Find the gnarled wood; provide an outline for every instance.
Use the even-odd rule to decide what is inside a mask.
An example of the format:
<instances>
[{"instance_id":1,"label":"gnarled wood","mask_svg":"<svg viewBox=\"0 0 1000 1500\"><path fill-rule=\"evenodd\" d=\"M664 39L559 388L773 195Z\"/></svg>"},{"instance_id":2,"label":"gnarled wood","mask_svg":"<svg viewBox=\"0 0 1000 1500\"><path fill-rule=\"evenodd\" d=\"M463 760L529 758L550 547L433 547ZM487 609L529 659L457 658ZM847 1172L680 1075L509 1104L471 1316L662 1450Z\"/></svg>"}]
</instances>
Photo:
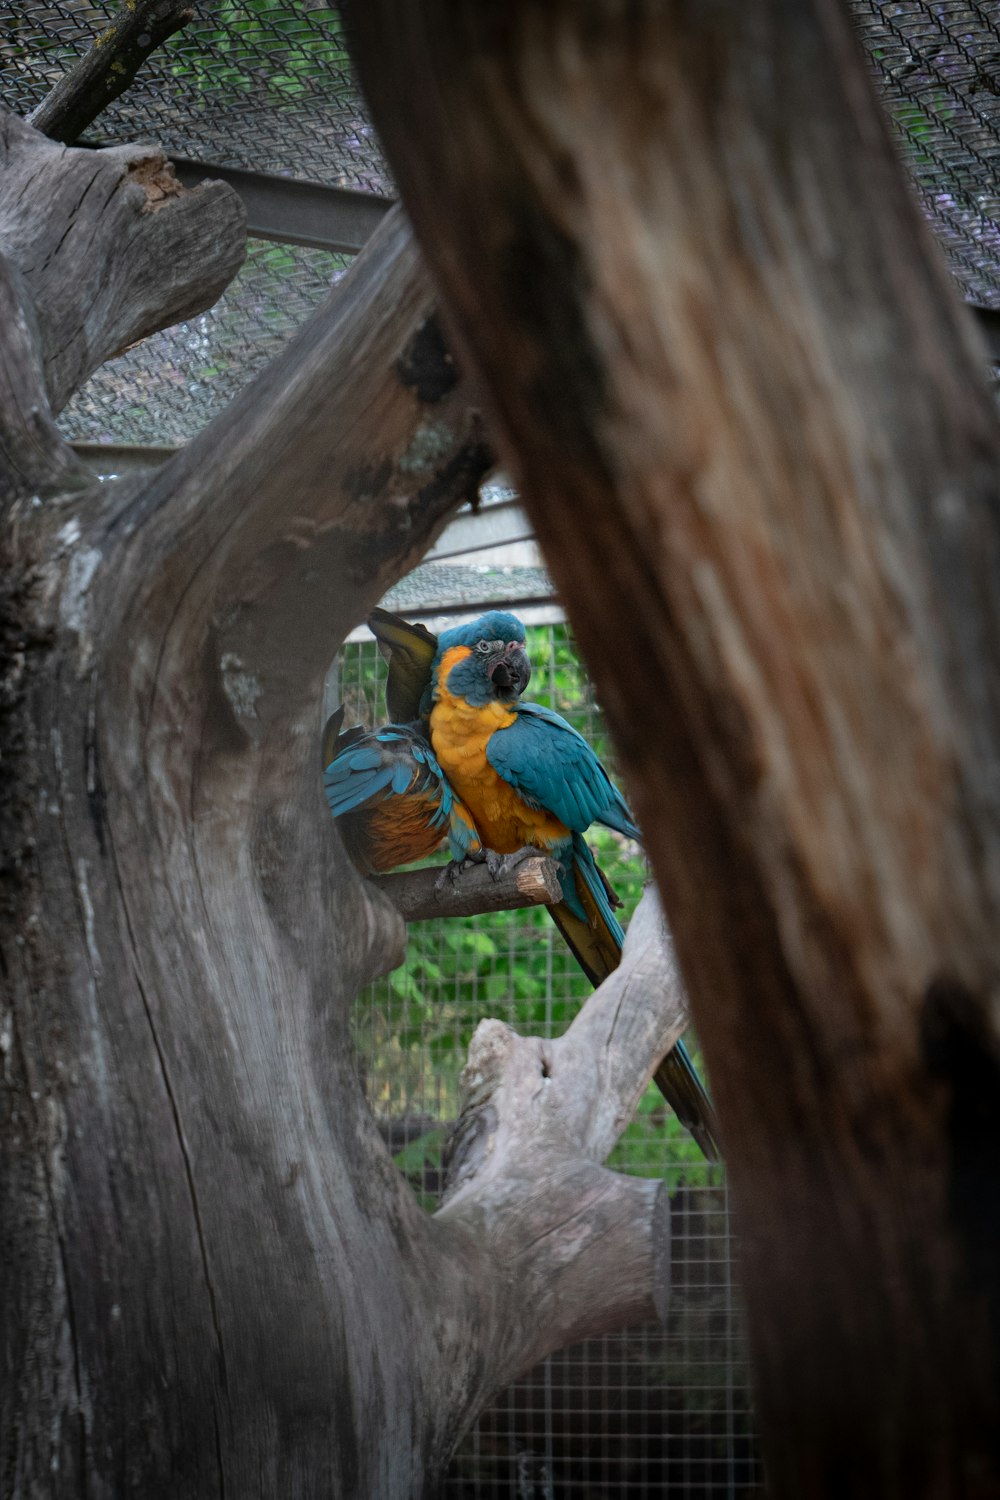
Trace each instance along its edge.
<instances>
[{"instance_id":1,"label":"gnarled wood","mask_svg":"<svg viewBox=\"0 0 1000 1500\"><path fill-rule=\"evenodd\" d=\"M6 983L0 1022L0 1306L0 1365L16 1375L0 1388L4 1490L50 1496L432 1495L459 1434L494 1387L559 1341L652 1312L657 1266L652 1241L666 1203L655 1185L617 1179L541 1115L537 1146L511 1121L511 1184L491 1165L434 1221L423 1214L389 1161L354 1074L348 1027L349 1003L361 985L401 960L405 928L397 912L349 867L323 803L316 753L323 674L342 639L424 547L492 463L476 410L437 331L430 285L398 210L284 354L209 429L157 471L39 503L18 484L5 499L12 586L0 597L0 631L15 666L0 682L3 752L0 934ZM29 300L46 315L0 326L4 340L64 389L121 336L120 310L98 296L83 355L62 368L50 342L65 281L58 252L24 270ZM645 1028L612 1027L598 1081L615 1099L603 1114L625 1124L624 1096L642 1088L676 1019L675 997L652 986L627 1004L669 1014ZM590 1075L561 1065L551 1095L564 1121ZM57 211L78 170L75 152L44 158ZM511 1057L493 1106L506 1130L504 1095L521 1111L526 1076ZM641 923L617 983L660 937ZM50 423L38 431L56 485L62 450ZM107 282L125 275L99 223L91 240L108 252ZM5 415L23 440L28 419L23 399ZM627 1038L642 1038L620 1067L606 1065ZM22 246L34 244L35 227L14 217Z\"/></svg>"},{"instance_id":2,"label":"gnarled wood","mask_svg":"<svg viewBox=\"0 0 1000 1500\"><path fill-rule=\"evenodd\" d=\"M556 1347L650 1317L667 1303L669 1259L669 1207L664 1183L620 1176L601 1165L630 1120L655 1068L687 1024L686 1000L654 890L645 893L628 932L621 965L587 1001L562 1039L521 1038L500 1021L482 1021L473 1039L463 1077L464 1105L449 1145L449 1189L435 1222L474 1228L487 1256L496 1260L497 1281L509 1289L498 1327L509 1331L491 1347L493 1390L499 1389ZM520 1311L525 1305L537 1309L534 1329Z\"/></svg>"},{"instance_id":3,"label":"gnarled wood","mask_svg":"<svg viewBox=\"0 0 1000 1500\"><path fill-rule=\"evenodd\" d=\"M986 1496L1000 1491L1000 1188L1000 1049L1000 675L998 437L977 343L907 190L841 7L832 0L754 0L695 6L379 2L352 7L362 69L380 133L463 347L488 391L493 418L600 691L676 935L722 1121L743 1236L743 1263L771 1487L787 1496Z\"/></svg>"},{"instance_id":4,"label":"gnarled wood","mask_svg":"<svg viewBox=\"0 0 1000 1500\"><path fill-rule=\"evenodd\" d=\"M71 395L100 364L141 338L211 307L238 269L245 255L245 213L239 196L223 183L204 183L191 192L181 188L161 151L154 147L129 145L97 151L67 148L51 142L0 105L0 252L18 268L34 306L51 410L57 415Z\"/></svg>"}]
</instances>

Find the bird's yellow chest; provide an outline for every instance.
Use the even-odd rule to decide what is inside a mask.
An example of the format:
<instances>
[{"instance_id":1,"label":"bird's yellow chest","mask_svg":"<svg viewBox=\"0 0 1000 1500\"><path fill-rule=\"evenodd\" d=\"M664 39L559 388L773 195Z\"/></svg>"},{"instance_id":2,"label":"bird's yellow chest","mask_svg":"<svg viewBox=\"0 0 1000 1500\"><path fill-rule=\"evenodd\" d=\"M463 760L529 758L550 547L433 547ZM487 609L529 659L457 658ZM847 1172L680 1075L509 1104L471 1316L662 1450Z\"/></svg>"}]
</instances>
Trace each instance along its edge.
<instances>
[{"instance_id":1,"label":"bird's yellow chest","mask_svg":"<svg viewBox=\"0 0 1000 1500\"><path fill-rule=\"evenodd\" d=\"M438 696L430 717L431 741L442 770L471 813L483 845L499 853L511 853L527 844L545 848L568 837L568 829L546 810L527 807L514 788L499 775L487 759L486 746L492 734L514 723L517 714L496 700L478 708L447 691L447 673L469 650L459 646L445 654L440 668Z\"/></svg>"}]
</instances>

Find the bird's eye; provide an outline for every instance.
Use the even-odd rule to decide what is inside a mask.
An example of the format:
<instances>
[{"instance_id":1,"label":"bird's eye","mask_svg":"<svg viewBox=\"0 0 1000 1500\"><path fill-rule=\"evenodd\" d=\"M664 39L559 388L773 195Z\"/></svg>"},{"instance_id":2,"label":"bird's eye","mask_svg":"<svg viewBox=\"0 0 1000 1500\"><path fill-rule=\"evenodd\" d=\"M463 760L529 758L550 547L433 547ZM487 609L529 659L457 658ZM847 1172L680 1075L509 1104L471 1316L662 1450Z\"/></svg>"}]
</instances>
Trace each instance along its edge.
<instances>
[{"instance_id":1,"label":"bird's eye","mask_svg":"<svg viewBox=\"0 0 1000 1500\"><path fill-rule=\"evenodd\" d=\"M485 655L489 655L496 654L504 650L504 643L501 641L484 639L477 642L476 650Z\"/></svg>"}]
</instances>

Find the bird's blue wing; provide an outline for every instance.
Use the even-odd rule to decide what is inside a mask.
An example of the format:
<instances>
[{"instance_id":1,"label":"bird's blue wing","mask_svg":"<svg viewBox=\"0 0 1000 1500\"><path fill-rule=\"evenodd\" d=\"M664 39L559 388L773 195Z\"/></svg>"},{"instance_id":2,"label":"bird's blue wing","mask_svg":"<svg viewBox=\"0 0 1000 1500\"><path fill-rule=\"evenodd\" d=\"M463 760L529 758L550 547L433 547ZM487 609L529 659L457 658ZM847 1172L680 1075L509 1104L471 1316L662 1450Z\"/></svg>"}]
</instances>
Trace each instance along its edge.
<instances>
[{"instance_id":1,"label":"bird's blue wing","mask_svg":"<svg viewBox=\"0 0 1000 1500\"><path fill-rule=\"evenodd\" d=\"M472 818L445 777L429 744L416 725L389 725L368 734L358 728L338 737L333 748L336 752L324 772L324 792L333 817L344 820L340 825L350 852L358 866L368 872L380 871L430 855L447 838L452 859L460 860L481 847Z\"/></svg>"},{"instance_id":2,"label":"bird's blue wing","mask_svg":"<svg viewBox=\"0 0 1000 1500\"><path fill-rule=\"evenodd\" d=\"M402 795L412 789L420 788L427 779L426 764L413 755L414 743L403 726L388 726L383 729L357 738L339 751L324 771L324 791L333 817L340 817L357 809L372 799L379 802L389 795Z\"/></svg>"},{"instance_id":3,"label":"bird's blue wing","mask_svg":"<svg viewBox=\"0 0 1000 1500\"><path fill-rule=\"evenodd\" d=\"M486 754L491 765L529 804L549 810L572 831L582 833L596 821L634 838L641 837L627 805L588 742L555 712L535 703L519 703L514 724L494 732L487 743Z\"/></svg>"}]
</instances>

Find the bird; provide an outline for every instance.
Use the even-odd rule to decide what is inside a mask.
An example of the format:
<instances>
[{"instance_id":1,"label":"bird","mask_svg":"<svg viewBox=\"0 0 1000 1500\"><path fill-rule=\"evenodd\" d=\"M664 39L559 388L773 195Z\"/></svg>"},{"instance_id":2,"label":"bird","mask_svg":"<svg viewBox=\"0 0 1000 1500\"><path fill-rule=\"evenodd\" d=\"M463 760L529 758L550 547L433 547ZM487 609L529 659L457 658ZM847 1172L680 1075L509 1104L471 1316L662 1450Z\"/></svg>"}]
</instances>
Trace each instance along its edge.
<instances>
[{"instance_id":1,"label":"bird","mask_svg":"<svg viewBox=\"0 0 1000 1500\"><path fill-rule=\"evenodd\" d=\"M359 725L342 733L344 710L342 705L328 720L323 733L324 790L330 810L338 824L348 856L362 875L380 874L435 854L447 843L452 861L460 863L482 850L472 817L445 777L420 723L389 724L370 732Z\"/></svg>"},{"instance_id":2,"label":"bird","mask_svg":"<svg viewBox=\"0 0 1000 1500\"><path fill-rule=\"evenodd\" d=\"M583 835L596 822L637 840L641 837L627 804L588 742L554 710L520 697L531 677L523 624L515 615L496 610L440 634L425 678L431 636L421 629L420 638L406 635L406 622L382 612L370 626L390 648L390 689L420 711L441 770L474 819L485 857L503 861L518 858L525 845L548 853L560 868L563 900L548 909L582 969L596 986L619 964L625 934L613 911L618 902ZM709 1161L719 1159L718 1129L713 1106L683 1042L679 1040L655 1074L662 1091ZM397 653L403 670L393 678Z\"/></svg>"},{"instance_id":3,"label":"bird","mask_svg":"<svg viewBox=\"0 0 1000 1500\"><path fill-rule=\"evenodd\" d=\"M432 670L439 639L422 624L408 621L384 609L374 608L366 620L388 665L385 689L386 706L391 718L396 722L422 721L425 725L432 705Z\"/></svg>"}]
</instances>

